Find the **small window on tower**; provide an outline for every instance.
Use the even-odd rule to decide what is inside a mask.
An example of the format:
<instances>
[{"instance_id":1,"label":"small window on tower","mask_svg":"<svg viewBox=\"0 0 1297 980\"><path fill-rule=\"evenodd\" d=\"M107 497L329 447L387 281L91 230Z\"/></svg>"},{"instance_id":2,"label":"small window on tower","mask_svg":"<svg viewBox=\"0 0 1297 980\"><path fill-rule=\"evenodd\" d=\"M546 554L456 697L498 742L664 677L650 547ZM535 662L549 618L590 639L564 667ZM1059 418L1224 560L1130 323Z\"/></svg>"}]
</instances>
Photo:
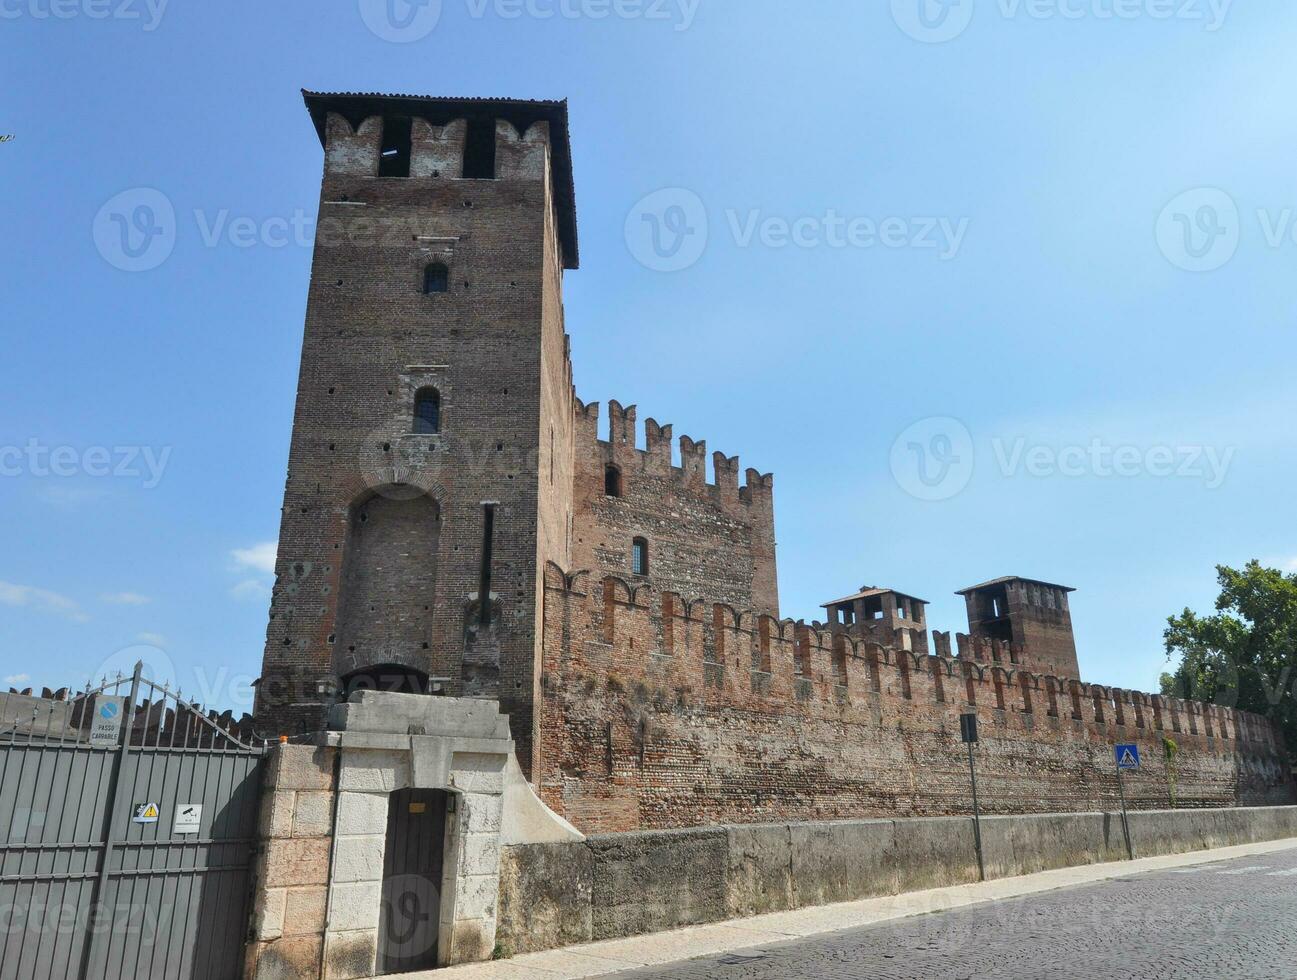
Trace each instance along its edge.
<instances>
[{"instance_id":1,"label":"small window on tower","mask_svg":"<svg viewBox=\"0 0 1297 980\"><path fill-rule=\"evenodd\" d=\"M636 537L633 542L632 549L632 570L634 575L646 576L649 572L649 553L647 540L641 537Z\"/></svg>"},{"instance_id":2,"label":"small window on tower","mask_svg":"<svg viewBox=\"0 0 1297 980\"><path fill-rule=\"evenodd\" d=\"M614 465L607 465L605 472L605 495L611 497L622 497L622 475L620 470Z\"/></svg>"},{"instance_id":3,"label":"small window on tower","mask_svg":"<svg viewBox=\"0 0 1297 980\"><path fill-rule=\"evenodd\" d=\"M415 434L437 434L440 430L440 396L436 389L427 388L421 390L417 393L415 406L414 429Z\"/></svg>"},{"instance_id":4,"label":"small window on tower","mask_svg":"<svg viewBox=\"0 0 1297 980\"><path fill-rule=\"evenodd\" d=\"M434 263L427 266L425 270L424 285L423 290L425 294L444 293L448 291L449 273L448 267L440 263Z\"/></svg>"},{"instance_id":5,"label":"small window on tower","mask_svg":"<svg viewBox=\"0 0 1297 980\"><path fill-rule=\"evenodd\" d=\"M410 176L412 145L412 124L410 118L389 118L384 121L384 126L379 169L379 177L398 177L405 178Z\"/></svg>"}]
</instances>

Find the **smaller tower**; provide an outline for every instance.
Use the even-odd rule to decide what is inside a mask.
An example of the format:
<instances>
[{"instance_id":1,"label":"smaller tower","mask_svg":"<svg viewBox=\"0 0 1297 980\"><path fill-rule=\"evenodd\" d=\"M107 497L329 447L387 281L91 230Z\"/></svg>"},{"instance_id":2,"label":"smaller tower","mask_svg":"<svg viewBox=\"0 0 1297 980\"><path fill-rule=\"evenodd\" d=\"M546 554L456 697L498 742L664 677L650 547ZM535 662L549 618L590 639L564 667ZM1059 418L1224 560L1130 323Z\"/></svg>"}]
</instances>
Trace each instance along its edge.
<instances>
[{"instance_id":1,"label":"smaller tower","mask_svg":"<svg viewBox=\"0 0 1297 980\"><path fill-rule=\"evenodd\" d=\"M893 590L868 586L863 586L856 594L824 604L830 625L842 626L857 637L887 646L926 654L928 650L925 601Z\"/></svg>"},{"instance_id":2,"label":"smaller tower","mask_svg":"<svg viewBox=\"0 0 1297 980\"><path fill-rule=\"evenodd\" d=\"M966 601L970 636L1013 644L1020 648L1019 663L1028 670L1068 678L1081 678L1068 602L1068 594L1076 590L1070 587L1008 575L958 592Z\"/></svg>"}]
</instances>

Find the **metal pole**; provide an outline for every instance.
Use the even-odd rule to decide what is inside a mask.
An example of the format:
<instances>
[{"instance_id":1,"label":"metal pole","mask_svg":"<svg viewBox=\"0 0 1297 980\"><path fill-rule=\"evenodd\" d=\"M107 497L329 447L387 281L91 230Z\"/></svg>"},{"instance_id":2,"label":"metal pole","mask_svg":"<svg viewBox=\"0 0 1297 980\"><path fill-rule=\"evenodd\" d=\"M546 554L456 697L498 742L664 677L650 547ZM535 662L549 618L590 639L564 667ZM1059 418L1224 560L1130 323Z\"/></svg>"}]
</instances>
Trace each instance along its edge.
<instances>
[{"instance_id":1,"label":"metal pole","mask_svg":"<svg viewBox=\"0 0 1297 980\"><path fill-rule=\"evenodd\" d=\"M1124 795L1124 786L1121 767L1118 763L1117 770L1117 778L1122 808L1122 823L1124 836L1129 858L1130 860L1134 860L1133 848L1129 830L1126 799Z\"/></svg>"},{"instance_id":2,"label":"metal pole","mask_svg":"<svg viewBox=\"0 0 1297 980\"><path fill-rule=\"evenodd\" d=\"M92 890L89 919L90 933L84 946L80 977L89 979L102 932L108 926L101 906L109 877L113 850L113 826L115 822L116 802L120 778L130 749L136 702L138 697L142 678L143 662L139 661L135 666L128 701L125 707L121 739L110 775L102 834L103 845L97 877Z\"/></svg>"},{"instance_id":3,"label":"metal pole","mask_svg":"<svg viewBox=\"0 0 1297 980\"><path fill-rule=\"evenodd\" d=\"M986 880L983 851L982 838L980 830L980 810L978 801L974 760L974 747L973 742L968 743L974 819L975 843L979 869L979 878L982 882Z\"/></svg>"}]
</instances>

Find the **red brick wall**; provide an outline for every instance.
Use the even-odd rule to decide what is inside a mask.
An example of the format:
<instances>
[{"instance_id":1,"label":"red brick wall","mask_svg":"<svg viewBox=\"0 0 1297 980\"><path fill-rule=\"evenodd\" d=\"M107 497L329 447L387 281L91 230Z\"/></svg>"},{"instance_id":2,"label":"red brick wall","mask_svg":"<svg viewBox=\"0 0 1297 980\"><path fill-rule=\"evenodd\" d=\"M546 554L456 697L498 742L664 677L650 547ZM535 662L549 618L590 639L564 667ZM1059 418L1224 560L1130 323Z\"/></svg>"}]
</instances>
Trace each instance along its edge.
<instances>
[{"instance_id":1,"label":"red brick wall","mask_svg":"<svg viewBox=\"0 0 1297 980\"><path fill-rule=\"evenodd\" d=\"M719 602L778 615L774 544L773 477L748 469L743 487L739 486L739 459L713 453L714 483L706 480L706 442L680 437L681 467L672 465L672 426L646 420L647 448L636 447L636 407L624 408L614 400L609 403L609 439L599 439L599 404L575 405L574 509L576 518L571 565L595 572L632 578L631 545L636 536L645 538L649 546L650 575L656 587L691 595L705 591ZM605 494L605 469L612 464L621 474L622 497Z\"/></svg>"},{"instance_id":2,"label":"red brick wall","mask_svg":"<svg viewBox=\"0 0 1297 980\"><path fill-rule=\"evenodd\" d=\"M605 832L701 825L892 815L934 815L970 813L967 753L959 738L959 714L976 709L983 741L978 751L979 787L985 812L1077 811L1111 807L1116 799L1112 745L1128 741L1140 744L1146 767L1125 781L1133 807L1159 807L1176 806L1214 806L1294 801L1293 785L1281 743L1265 720L1226 708L1190 703L1021 672L1013 667L902 653L785 621L768 620L763 632L758 616L658 592L649 585L580 573L570 577L552 565L546 572L543 702L537 783L544 800L587 832ZM810 658L809 676L799 679L793 665L800 632ZM1169 780L1162 738L1174 739L1179 750L1174 779ZM752 671L765 660L769 672Z\"/></svg>"},{"instance_id":3,"label":"red brick wall","mask_svg":"<svg viewBox=\"0 0 1297 980\"><path fill-rule=\"evenodd\" d=\"M533 700L539 679L540 566L545 560L565 560L570 473L571 385L559 292L561 272L547 123L537 122L522 136L506 121L497 127L497 180L457 180L464 128L462 121L434 129L417 120L413 177L377 177L381 117L371 116L355 126L332 112L328 118L325 169L279 542L279 557L256 713L262 724L286 732L322 727L324 700L318 683L376 664L395 663L448 679L447 693L498 697L514 716L521 760L527 766ZM438 527L402 536L399 517L387 531L353 533L364 504L375 496L403 496L421 494L433 503ZM485 502L496 504L490 628L477 628ZM415 392L427 385L441 393L441 433L421 436L412 432ZM449 292L424 295L424 268L434 261L449 266ZM356 545L368 536L383 546L357 558ZM364 573L344 578L344 566L361 560Z\"/></svg>"}]
</instances>

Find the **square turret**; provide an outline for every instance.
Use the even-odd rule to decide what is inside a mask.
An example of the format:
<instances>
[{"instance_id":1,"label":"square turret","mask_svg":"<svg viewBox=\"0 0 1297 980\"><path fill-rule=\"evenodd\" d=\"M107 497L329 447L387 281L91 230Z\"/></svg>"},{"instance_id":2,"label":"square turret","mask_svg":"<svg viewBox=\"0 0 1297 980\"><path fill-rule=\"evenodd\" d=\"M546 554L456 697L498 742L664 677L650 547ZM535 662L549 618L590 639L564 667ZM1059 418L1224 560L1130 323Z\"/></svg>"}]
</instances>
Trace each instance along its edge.
<instances>
[{"instance_id":1,"label":"square turret","mask_svg":"<svg viewBox=\"0 0 1297 980\"><path fill-rule=\"evenodd\" d=\"M1000 641L1020 648L1019 661L1026 669L1065 678L1079 678L1080 674L1067 596L1074 588L1015 576L1005 576L959 591L966 601L970 636Z\"/></svg>"},{"instance_id":2,"label":"square turret","mask_svg":"<svg viewBox=\"0 0 1297 980\"><path fill-rule=\"evenodd\" d=\"M866 640L915 652L927 653L926 601L894 590L870 586L864 586L855 594L823 604L827 612L828 624L845 627L848 631Z\"/></svg>"}]
</instances>

